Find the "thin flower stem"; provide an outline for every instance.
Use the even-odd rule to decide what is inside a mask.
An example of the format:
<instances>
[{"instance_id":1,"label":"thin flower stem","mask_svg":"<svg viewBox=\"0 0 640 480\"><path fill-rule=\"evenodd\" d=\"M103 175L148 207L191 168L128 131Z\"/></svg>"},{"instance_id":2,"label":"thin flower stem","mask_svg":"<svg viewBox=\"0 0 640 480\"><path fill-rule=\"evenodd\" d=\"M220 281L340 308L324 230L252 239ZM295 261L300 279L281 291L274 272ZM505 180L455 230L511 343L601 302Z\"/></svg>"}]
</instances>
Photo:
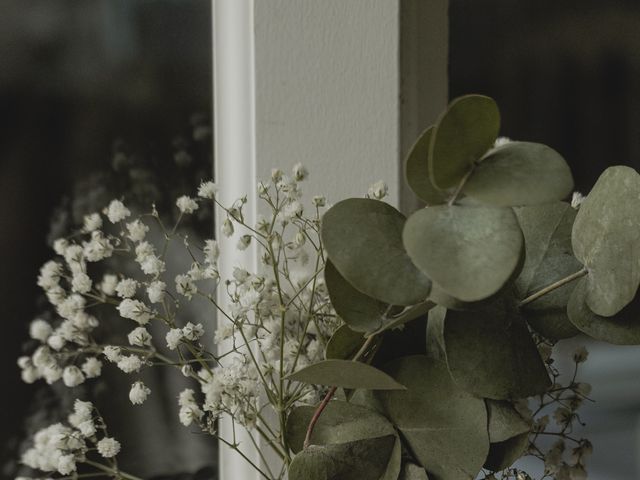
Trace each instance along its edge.
<instances>
[{"instance_id":1,"label":"thin flower stem","mask_svg":"<svg viewBox=\"0 0 640 480\"><path fill-rule=\"evenodd\" d=\"M94 467L119 479L132 480L142 480L141 478L119 470L114 469L104 465L87 459L84 463Z\"/></svg>"},{"instance_id":2,"label":"thin flower stem","mask_svg":"<svg viewBox=\"0 0 640 480\"><path fill-rule=\"evenodd\" d=\"M309 446L311 437L316 424L318 421L322 413L334 395L337 389L335 386L329 390L316 410L308 426L303 446L305 449ZM352 361L358 361L366 352L376 337L370 336L365 342L353 358Z\"/></svg>"},{"instance_id":3,"label":"thin flower stem","mask_svg":"<svg viewBox=\"0 0 640 480\"><path fill-rule=\"evenodd\" d=\"M522 300L518 305L520 307L524 306L553 291L569 283L586 275L588 272L586 268L584 268L570 275L559 280L531 295Z\"/></svg>"}]
</instances>

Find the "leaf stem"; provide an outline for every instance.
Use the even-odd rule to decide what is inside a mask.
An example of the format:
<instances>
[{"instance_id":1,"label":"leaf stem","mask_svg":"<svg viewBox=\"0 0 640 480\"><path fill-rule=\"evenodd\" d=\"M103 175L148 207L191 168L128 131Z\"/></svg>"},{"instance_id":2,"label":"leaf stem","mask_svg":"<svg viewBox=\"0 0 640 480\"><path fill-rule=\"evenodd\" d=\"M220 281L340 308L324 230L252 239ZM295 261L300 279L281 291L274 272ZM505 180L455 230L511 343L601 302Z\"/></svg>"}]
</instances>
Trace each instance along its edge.
<instances>
[{"instance_id":1,"label":"leaf stem","mask_svg":"<svg viewBox=\"0 0 640 480\"><path fill-rule=\"evenodd\" d=\"M333 386L327 393L314 413L307 430L303 446L305 449L309 446L311 437L316 424L324 410L333 397L338 387ZM366 352L376 337L370 335L359 350L352 359L354 362L359 360Z\"/></svg>"},{"instance_id":2,"label":"leaf stem","mask_svg":"<svg viewBox=\"0 0 640 480\"><path fill-rule=\"evenodd\" d=\"M537 292L527 297L521 301L518 305L520 307L524 306L553 291L573 281L582 277L588 273L587 269L584 268L547 286L543 288Z\"/></svg>"},{"instance_id":3,"label":"leaf stem","mask_svg":"<svg viewBox=\"0 0 640 480\"><path fill-rule=\"evenodd\" d=\"M462 178L448 202L448 206L452 206L455 202L462 191L467 181L473 173L475 169L475 162L473 165Z\"/></svg>"}]
</instances>

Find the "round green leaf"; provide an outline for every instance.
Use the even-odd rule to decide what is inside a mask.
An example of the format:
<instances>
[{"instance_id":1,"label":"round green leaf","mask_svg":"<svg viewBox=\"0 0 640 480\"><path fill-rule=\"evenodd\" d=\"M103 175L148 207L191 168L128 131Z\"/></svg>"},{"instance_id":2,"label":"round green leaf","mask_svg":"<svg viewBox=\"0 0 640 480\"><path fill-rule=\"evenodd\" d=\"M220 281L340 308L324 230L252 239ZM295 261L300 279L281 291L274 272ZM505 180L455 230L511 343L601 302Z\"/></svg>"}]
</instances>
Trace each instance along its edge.
<instances>
[{"instance_id":1,"label":"round green leaf","mask_svg":"<svg viewBox=\"0 0 640 480\"><path fill-rule=\"evenodd\" d=\"M468 95L453 100L437 122L431 142L428 160L430 178L433 185L442 190L458 185L463 177L469 172L475 161L479 160L493 145L498 135L500 126L500 116L498 108L494 100L488 97L479 95Z\"/></svg>"},{"instance_id":2,"label":"round green leaf","mask_svg":"<svg viewBox=\"0 0 640 480\"><path fill-rule=\"evenodd\" d=\"M571 242L571 233L576 211L568 203L557 202L548 204L523 207L514 209L525 238L525 261L524 266L515 284L520 301L545 287L581 269L582 265L574 258ZM521 312L529 324L539 333L548 338L557 340L575 336L579 331L572 325L567 316L566 306L576 283L571 282L528 304L522 308Z\"/></svg>"},{"instance_id":3,"label":"round green leaf","mask_svg":"<svg viewBox=\"0 0 640 480\"><path fill-rule=\"evenodd\" d=\"M323 243L331 261L341 275L352 285L364 294L389 304L398 305L412 305L424 301L428 296L431 285L430 281L411 261L402 245L402 230L406 219L398 210L383 202L370 199L348 199L338 203L324 214L321 231Z\"/></svg>"},{"instance_id":4,"label":"round green leaf","mask_svg":"<svg viewBox=\"0 0 640 480\"><path fill-rule=\"evenodd\" d=\"M357 290L348 282L340 274L330 261L327 261L325 268L325 280L331 302L337 313L353 331L362 332L369 332L374 331L382 325L385 314L389 307L389 305L364 294Z\"/></svg>"},{"instance_id":5,"label":"round green leaf","mask_svg":"<svg viewBox=\"0 0 640 480\"><path fill-rule=\"evenodd\" d=\"M405 387L397 382L391 377L382 371L365 363L346 360L331 359L315 363L301 369L289 375L286 379L317 385L334 386L353 389L387 390L404 389Z\"/></svg>"},{"instance_id":6,"label":"round green leaf","mask_svg":"<svg viewBox=\"0 0 640 480\"><path fill-rule=\"evenodd\" d=\"M525 433L529 433L531 428L531 419L526 419L516 410L511 402L487 399L486 401L488 416L488 424L489 438L492 443L501 442L518 435Z\"/></svg>"},{"instance_id":7,"label":"round green leaf","mask_svg":"<svg viewBox=\"0 0 640 480\"><path fill-rule=\"evenodd\" d=\"M572 237L574 251L579 261L588 269L586 303L592 311L602 316L613 316L635 297L640 281L640 175L630 167L621 166L607 168L582 204L575 220Z\"/></svg>"},{"instance_id":8,"label":"round green leaf","mask_svg":"<svg viewBox=\"0 0 640 480\"><path fill-rule=\"evenodd\" d=\"M529 445L529 433L527 432L497 443L492 443L484 467L492 471L501 471L508 468L526 453Z\"/></svg>"},{"instance_id":9,"label":"round green leaf","mask_svg":"<svg viewBox=\"0 0 640 480\"><path fill-rule=\"evenodd\" d=\"M625 345L640 345L640 318L637 313L640 306L640 297L636 298L613 317L607 317L599 316L590 309L587 303L588 293L588 277L580 279L573 292L568 305L568 314L571 321L579 330L595 339L614 344Z\"/></svg>"},{"instance_id":10,"label":"round green leaf","mask_svg":"<svg viewBox=\"0 0 640 480\"><path fill-rule=\"evenodd\" d=\"M472 312L447 311L444 322L443 336L448 367L455 382L467 391L481 397L495 399L523 398L542 393L548 389L550 382L545 365L525 324L514 308L508 306L506 300L497 302L490 308Z\"/></svg>"},{"instance_id":11,"label":"round green leaf","mask_svg":"<svg viewBox=\"0 0 640 480\"><path fill-rule=\"evenodd\" d=\"M328 342L325 349L325 359L340 359L344 360L353 358L365 341L365 340L362 334L354 331L346 325L341 325L334 333Z\"/></svg>"},{"instance_id":12,"label":"round green leaf","mask_svg":"<svg viewBox=\"0 0 640 480\"><path fill-rule=\"evenodd\" d=\"M375 396L379 398L387 417L400 431L414 456L428 472L430 477L436 480L447 480L474 479L485 461L489 448L486 407L483 400L465 392L453 383L444 363L421 355L400 358L390 363L385 369L391 375L399 381L407 385L407 390L400 392L376 392Z\"/></svg>"},{"instance_id":13,"label":"round green leaf","mask_svg":"<svg viewBox=\"0 0 640 480\"><path fill-rule=\"evenodd\" d=\"M447 206L443 205L419 210L409 217L404 228L403 238L406 249L413 262L446 293L462 301L471 302L484 299L498 292L509 280L520 263L523 252L523 236L515 216L511 208Z\"/></svg>"},{"instance_id":14,"label":"round green leaf","mask_svg":"<svg viewBox=\"0 0 640 480\"><path fill-rule=\"evenodd\" d=\"M444 193L432 185L428 172L428 160L430 143L434 127L429 127L423 132L415 143L411 148L405 164L405 176L408 184L415 194L422 200L429 205L433 205L445 203L447 197Z\"/></svg>"},{"instance_id":15,"label":"round green leaf","mask_svg":"<svg viewBox=\"0 0 640 480\"><path fill-rule=\"evenodd\" d=\"M398 479L399 480L429 480L427 473L421 466L408 462L402 466L402 470Z\"/></svg>"},{"instance_id":16,"label":"round green leaf","mask_svg":"<svg viewBox=\"0 0 640 480\"><path fill-rule=\"evenodd\" d=\"M394 434L385 436L332 445L320 446L311 446L296 455L289 467L288 476L289 480L360 480L364 478L374 480L381 480L384 476L396 442Z\"/></svg>"},{"instance_id":17,"label":"round green leaf","mask_svg":"<svg viewBox=\"0 0 640 480\"><path fill-rule=\"evenodd\" d=\"M468 195L484 203L497 206L514 206L540 204L560 200L570 195L573 189L573 178L567 163L556 151L545 145L526 142L511 142L491 150L482 159L464 185L463 192Z\"/></svg>"}]
</instances>

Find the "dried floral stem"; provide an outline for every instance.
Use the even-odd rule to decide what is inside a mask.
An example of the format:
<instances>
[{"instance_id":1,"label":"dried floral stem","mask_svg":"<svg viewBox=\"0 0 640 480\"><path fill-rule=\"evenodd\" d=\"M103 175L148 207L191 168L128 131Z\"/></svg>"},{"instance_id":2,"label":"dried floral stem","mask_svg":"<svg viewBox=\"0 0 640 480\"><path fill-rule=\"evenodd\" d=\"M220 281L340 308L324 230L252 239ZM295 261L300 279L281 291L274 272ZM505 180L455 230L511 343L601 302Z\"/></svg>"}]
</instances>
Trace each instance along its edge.
<instances>
[{"instance_id":1,"label":"dried floral stem","mask_svg":"<svg viewBox=\"0 0 640 480\"><path fill-rule=\"evenodd\" d=\"M309 446L312 433L322 413L335 394L337 387L333 386L327 393L316 410L309 424L306 434L303 446L305 449ZM353 358L352 361L358 361L366 352L376 337L371 335L364 343L360 349Z\"/></svg>"}]
</instances>

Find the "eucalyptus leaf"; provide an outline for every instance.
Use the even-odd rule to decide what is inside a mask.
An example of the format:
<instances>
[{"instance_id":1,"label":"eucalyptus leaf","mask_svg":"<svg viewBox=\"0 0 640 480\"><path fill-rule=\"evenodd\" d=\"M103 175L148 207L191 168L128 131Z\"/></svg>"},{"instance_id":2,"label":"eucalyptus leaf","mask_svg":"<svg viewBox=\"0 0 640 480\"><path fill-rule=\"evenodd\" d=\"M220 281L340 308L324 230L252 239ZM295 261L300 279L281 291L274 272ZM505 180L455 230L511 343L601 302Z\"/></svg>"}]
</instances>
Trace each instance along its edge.
<instances>
[{"instance_id":1,"label":"eucalyptus leaf","mask_svg":"<svg viewBox=\"0 0 640 480\"><path fill-rule=\"evenodd\" d=\"M487 152L464 185L463 192L468 195L484 203L497 206L517 206L538 204L561 200L571 194L573 187L573 177L565 160L553 149L543 144L524 142L510 142Z\"/></svg>"},{"instance_id":2,"label":"eucalyptus leaf","mask_svg":"<svg viewBox=\"0 0 640 480\"><path fill-rule=\"evenodd\" d=\"M399 480L430 480L425 469L420 466L413 463L407 462L402 466L402 470L398 479Z\"/></svg>"},{"instance_id":3,"label":"eucalyptus leaf","mask_svg":"<svg viewBox=\"0 0 640 480\"><path fill-rule=\"evenodd\" d=\"M530 432L531 426L531 419L526 419L516 410L511 402L486 399L488 418L488 424L489 438L492 443L501 442L518 435Z\"/></svg>"},{"instance_id":4,"label":"eucalyptus leaf","mask_svg":"<svg viewBox=\"0 0 640 480\"><path fill-rule=\"evenodd\" d=\"M353 358L365 342L365 340L362 334L354 331L347 325L341 325L334 333L328 342L325 349L325 359L334 359L349 360Z\"/></svg>"},{"instance_id":5,"label":"eucalyptus leaf","mask_svg":"<svg viewBox=\"0 0 640 480\"><path fill-rule=\"evenodd\" d=\"M426 353L429 358L446 362L446 355L444 341L444 322L447 311L445 307L439 305L431 310L429 313L426 331Z\"/></svg>"},{"instance_id":6,"label":"eucalyptus leaf","mask_svg":"<svg viewBox=\"0 0 640 480\"><path fill-rule=\"evenodd\" d=\"M385 313L388 309L389 305L364 294L357 290L341 275L330 261L327 261L325 267L325 280L331 302L337 313L352 330L360 332L369 332L381 327Z\"/></svg>"},{"instance_id":7,"label":"eucalyptus leaf","mask_svg":"<svg viewBox=\"0 0 640 480\"><path fill-rule=\"evenodd\" d=\"M454 384L444 363L421 355L399 358L386 366L385 370L400 382L407 385L407 391L376 392L375 396L379 398L387 417L400 431L414 456L429 473L430 478L437 480L469 480L474 478L480 470L486 458L489 448L486 407L483 400L467 393Z\"/></svg>"},{"instance_id":8,"label":"eucalyptus leaf","mask_svg":"<svg viewBox=\"0 0 640 480\"><path fill-rule=\"evenodd\" d=\"M515 283L519 298L523 299L567 276L583 268L574 256L571 241L572 228L577 212L568 203L555 202L547 204L523 207L514 209L524 235L526 258L523 269ZM547 338L558 340L574 336L579 332L569 321L566 311L566 307L576 282L571 282L522 307L521 312L531 327Z\"/></svg>"},{"instance_id":9,"label":"eucalyptus leaf","mask_svg":"<svg viewBox=\"0 0 640 480\"><path fill-rule=\"evenodd\" d=\"M402 241L402 230L406 221L404 216L394 208L383 202L370 199L357 199L353 198L339 202L326 212L322 220L321 234L324 246L332 263L340 274L356 289L368 296L392 305L411 305L422 302L428 297L431 286L430 280L414 265L404 249Z\"/></svg>"},{"instance_id":10,"label":"eucalyptus leaf","mask_svg":"<svg viewBox=\"0 0 640 480\"><path fill-rule=\"evenodd\" d=\"M624 166L614 166L604 171L587 197L581 205L573 227L572 241L576 257L588 269L586 303L594 313L607 317L613 316L628 304L635 297L640 281L640 176L634 169Z\"/></svg>"},{"instance_id":11,"label":"eucalyptus leaf","mask_svg":"<svg viewBox=\"0 0 640 480\"><path fill-rule=\"evenodd\" d=\"M473 312L447 311L444 322L443 334L447 363L454 381L467 391L481 397L495 399L523 398L542 393L548 389L550 382L545 365L525 324L515 308L509 305L509 301L505 300L496 303L489 308Z\"/></svg>"},{"instance_id":12,"label":"eucalyptus leaf","mask_svg":"<svg viewBox=\"0 0 640 480\"><path fill-rule=\"evenodd\" d=\"M525 454L529 445L529 433L527 432L497 443L492 443L484 467L492 471L500 471L510 467L520 458Z\"/></svg>"},{"instance_id":13,"label":"eucalyptus leaf","mask_svg":"<svg viewBox=\"0 0 640 480\"><path fill-rule=\"evenodd\" d=\"M404 244L411 259L427 275L446 293L457 299L467 302L482 300L498 292L512 276L520 263L523 252L523 236L514 213L511 208L447 206L449 205L430 207L417 211L407 219L403 234Z\"/></svg>"},{"instance_id":14,"label":"eucalyptus leaf","mask_svg":"<svg viewBox=\"0 0 640 480\"><path fill-rule=\"evenodd\" d=\"M394 434L385 436L332 445L320 446L313 445L297 454L289 466L288 475L289 480L360 480L364 479L381 480L384 476L396 442Z\"/></svg>"},{"instance_id":15,"label":"eucalyptus leaf","mask_svg":"<svg viewBox=\"0 0 640 480\"><path fill-rule=\"evenodd\" d=\"M394 428L388 420L380 414L367 408L350 403L339 401L331 401L326 407L315 426L310 440L312 445L322 445L337 444L394 434L396 438L396 443L390 456L386 474L380 479L389 480L397 480L401 466L401 443ZM303 406L294 409L288 418L286 428L288 444L295 454L302 450L308 426L317 407Z\"/></svg>"},{"instance_id":16,"label":"eucalyptus leaf","mask_svg":"<svg viewBox=\"0 0 640 480\"><path fill-rule=\"evenodd\" d=\"M429 205L433 205L445 203L446 199L446 194L434 187L430 179L428 171L428 160L430 144L434 127L428 127L420 136L411 148L405 163L405 175L407 182L414 193L422 200Z\"/></svg>"},{"instance_id":17,"label":"eucalyptus leaf","mask_svg":"<svg viewBox=\"0 0 640 480\"><path fill-rule=\"evenodd\" d=\"M456 186L470 170L475 162L481 158L493 145L499 132L500 124L500 116L498 108L494 100L488 97L480 95L467 95L453 100L437 122L431 141L428 162L430 179L434 186L442 190Z\"/></svg>"},{"instance_id":18,"label":"eucalyptus leaf","mask_svg":"<svg viewBox=\"0 0 640 480\"><path fill-rule=\"evenodd\" d=\"M571 321L580 331L595 339L618 345L640 345L640 317L637 312L640 307L640 297L636 298L613 317L607 317L599 316L590 309L587 303L588 287L587 278L580 279L573 292L568 305L568 314Z\"/></svg>"},{"instance_id":19,"label":"eucalyptus leaf","mask_svg":"<svg viewBox=\"0 0 640 480\"><path fill-rule=\"evenodd\" d=\"M335 386L345 388L355 389L384 390L402 390L406 388L387 374L365 363L347 360L329 359L312 364L297 371L291 374L286 379L290 380L317 385Z\"/></svg>"}]
</instances>

